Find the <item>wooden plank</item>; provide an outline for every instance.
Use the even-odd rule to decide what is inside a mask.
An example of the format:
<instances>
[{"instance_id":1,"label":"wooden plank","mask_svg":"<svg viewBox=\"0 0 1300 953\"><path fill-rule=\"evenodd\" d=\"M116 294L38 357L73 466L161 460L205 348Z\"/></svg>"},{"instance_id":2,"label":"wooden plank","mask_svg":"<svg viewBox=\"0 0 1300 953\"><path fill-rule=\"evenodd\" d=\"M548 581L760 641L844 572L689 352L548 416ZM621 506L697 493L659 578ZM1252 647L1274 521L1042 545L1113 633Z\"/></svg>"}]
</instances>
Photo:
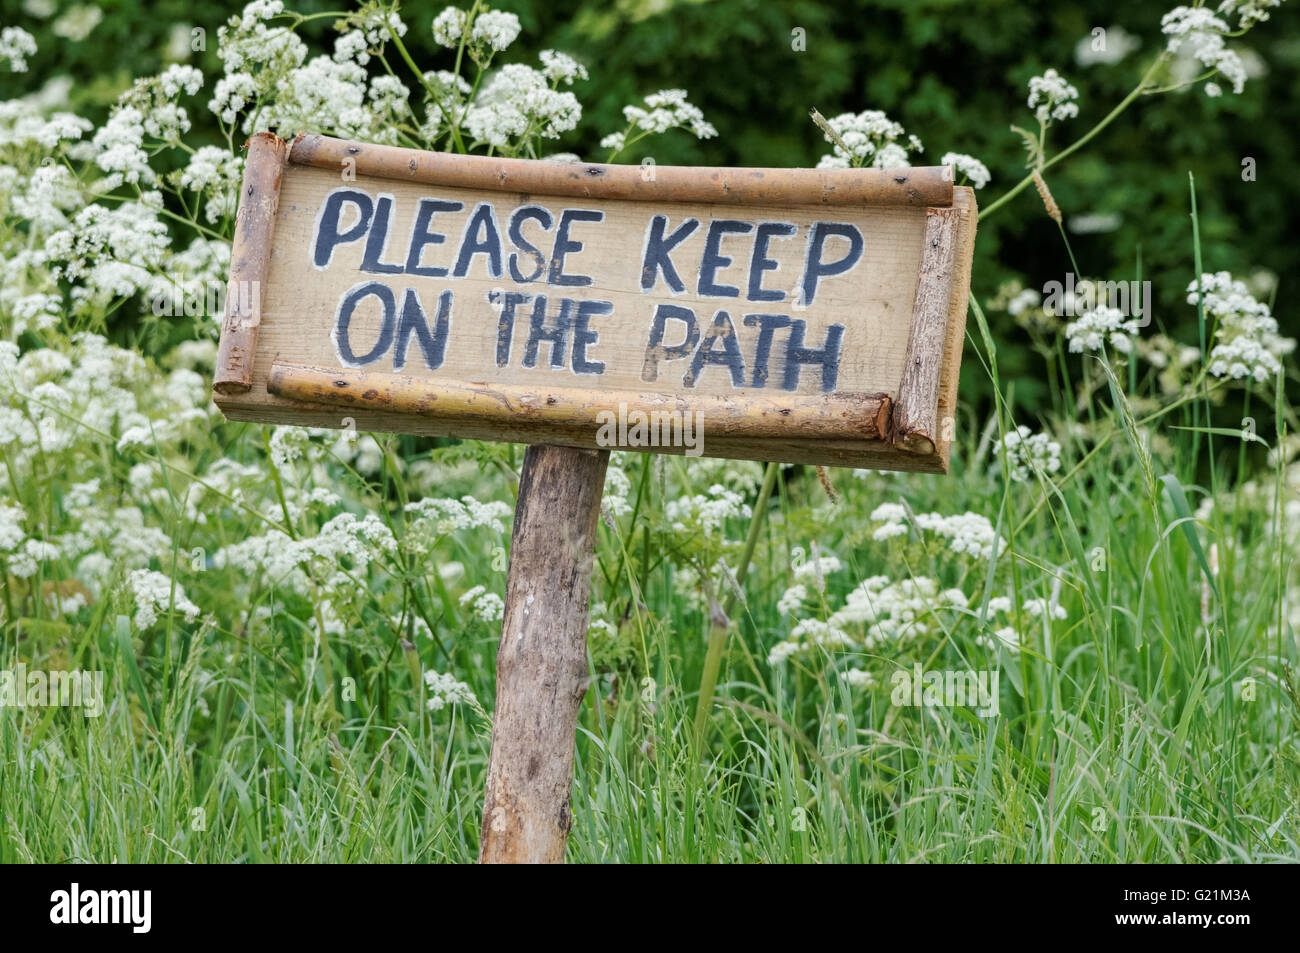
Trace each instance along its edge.
<instances>
[{"instance_id":1,"label":"wooden plank","mask_svg":"<svg viewBox=\"0 0 1300 953\"><path fill-rule=\"evenodd\" d=\"M969 296L978 213L974 190L968 187L957 187L954 194L954 204L959 216L954 275L950 299L938 404L939 445L938 452L944 472L948 472L951 448L956 432L957 401L961 362L965 340Z\"/></svg>"},{"instance_id":2,"label":"wooden plank","mask_svg":"<svg viewBox=\"0 0 1300 953\"><path fill-rule=\"evenodd\" d=\"M427 152L392 146L359 143L313 134L302 134L292 143L291 162L337 173L344 168L359 176L373 176L421 184L544 195L640 201L764 205L898 205L916 207L951 205L954 186L951 166L892 169L803 169L672 167L556 162Z\"/></svg>"},{"instance_id":3,"label":"wooden plank","mask_svg":"<svg viewBox=\"0 0 1300 953\"><path fill-rule=\"evenodd\" d=\"M311 367L273 363L267 389L271 394L293 400L435 417L450 423L463 418L507 424L520 418L572 431L596 430L620 419L650 421L653 427L685 425L702 438L706 427L710 436L777 437L797 431L806 437L883 440L889 425L891 402L887 395L840 394L750 398L745 400L713 396L686 397L644 392L596 392L574 388L531 388L517 385L440 382L412 376Z\"/></svg>"},{"instance_id":4,"label":"wooden plank","mask_svg":"<svg viewBox=\"0 0 1300 953\"><path fill-rule=\"evenodd\" d=\"M256 335L261 319L261 294L267 273L282 173L287 153L287 143L270 133L259 133L249 140L231 253L231 265L227 289L226 306L216 363L214 390L222 394L236 394L249 390L256 345Z\"/></svg>"},{"instance_id":5,"label":"wooden plank","mask_svg":"<svg viewBox=\"0 0 1300 953\"><path fill-rule=\"evenodd\" d=\"M938 399L953 279L958 212L953 208L931 208L927 210L923 252L907 348L907 354L894 410L893 439L895 445L909 452L930 455L937 452L939 437Z\"/></svg>"}]
</instances>

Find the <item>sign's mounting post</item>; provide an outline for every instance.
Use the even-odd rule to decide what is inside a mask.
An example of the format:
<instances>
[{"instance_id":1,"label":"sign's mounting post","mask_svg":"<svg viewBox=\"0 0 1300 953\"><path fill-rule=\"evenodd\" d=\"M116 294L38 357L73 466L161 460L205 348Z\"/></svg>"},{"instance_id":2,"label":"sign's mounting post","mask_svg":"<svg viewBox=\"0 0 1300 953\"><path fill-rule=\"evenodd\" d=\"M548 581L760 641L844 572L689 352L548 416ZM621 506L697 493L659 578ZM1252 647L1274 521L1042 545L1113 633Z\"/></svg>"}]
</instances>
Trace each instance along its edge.
<instances>
[{"instance_id":1,"label":"sign's mounting post","mask_svg":"<svg viewBox=\"0 0 1300 953\"><path fill-rule=\"evenodd\" d=\"M590 580L608 452L533 444L525 452L513 529L502 630L498 649L496 702L483 817L480 863L562 863L571 820L570 803L578 709L588 686L587 636Z\"/></svg>"}]
</instances>

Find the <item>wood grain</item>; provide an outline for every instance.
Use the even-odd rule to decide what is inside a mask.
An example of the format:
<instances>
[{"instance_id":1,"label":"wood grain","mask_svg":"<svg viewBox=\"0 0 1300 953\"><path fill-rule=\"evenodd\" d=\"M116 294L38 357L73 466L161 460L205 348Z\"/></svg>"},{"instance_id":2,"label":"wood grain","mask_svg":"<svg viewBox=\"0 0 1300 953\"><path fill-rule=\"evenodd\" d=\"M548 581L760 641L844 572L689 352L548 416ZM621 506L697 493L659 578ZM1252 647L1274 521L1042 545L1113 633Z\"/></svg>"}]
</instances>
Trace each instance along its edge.
<instances>
[{"instance_id":1,"label":"wood grain","mask_svg":"<svg viewBox=\"0 0 1300 953\"><path fill-rule=\"evenodd\" d=\"M231 251L231 264L213 387L220 394L238 394L250 389L256 350L256 337L262 314L262 298L269 262L282 172L287 152L287 143L273 134L262 131L249 140Z\"/></svg>"},{"instance_id":2,"label":"wood grain","mask_svg":"<svg viewBox=\"0 0 1300 953\"><path fill-rule=\"evenodd\" d=\"M516 508L506 589L506 603L496 663L497 689L482 827L480 863L562 863L571 819L570 806L578 709L589 683L586 641L591 571L608 453L535 445L525 453Z\"/></svg>"},{"instance_id":3,"label":"wood grain","mask_svg":"<svg viewBox=\"0 0 1300 953\"><path fill-rule=\"evenodd\" d=\"M301 134L291 146L290 161L336 172L350 166L355 173L424 184L558 196L661 202L698 202L728 205L899 205L915 207L951 205L953 194L953 172L950 166L885 169L805 169L674 167L557 162L437 153L390 146L359 143L313 134Z\"/></svg>"},{"instance_id":4,"label":"wood grain","mask_svg":"<svg viewBox=\"0 0 1300 953\"><path fill-rule=\"evenodd\" d=\"M893 417L893 441L896 446L911 453L930 455L937 452L939 440L938 396L945 353L946 333L949 319L959 212L953 208L931 208L927 210L923 252L907 349L907 358L902 375Z\"/></svg>"},{"instance_id":5,"label":"wood grain","mask_svg":"<svg viewBox=\"0 0 1300 953\"><path fill-rule=\"evenodd\" d=\"M628 418L636 413L657 421L668 415L683 418L689 413L702 436L838 438L884 440L890 417L891 401L886 394L855 394L760 396L741 399L711 396L685 397L649 392L602 392L573 388L532 388L516 385L443 382L410 376L313 367L273 363L267 387L271 394L292 400L352 408L363 408L439 418L449 424L461 419L503 423L525 420L573 431L597 431L603 414Z\"/></svg>"},{"instance_id":6,"label":"wood grain","mask_svg":"<svg viewBox=\"0 0 1300 953\"><path fill-rule=\"evenodd\" d=\"M939 445L938 454L944 472L948 471L952 444L955 440L957 404L961 363L965 339L978 212L974 190L969 187L957 187L954 193L954 204L959 216L958 245L955 251L954 277L950 299L938 404Z\"/></svg>"}]
</instances>

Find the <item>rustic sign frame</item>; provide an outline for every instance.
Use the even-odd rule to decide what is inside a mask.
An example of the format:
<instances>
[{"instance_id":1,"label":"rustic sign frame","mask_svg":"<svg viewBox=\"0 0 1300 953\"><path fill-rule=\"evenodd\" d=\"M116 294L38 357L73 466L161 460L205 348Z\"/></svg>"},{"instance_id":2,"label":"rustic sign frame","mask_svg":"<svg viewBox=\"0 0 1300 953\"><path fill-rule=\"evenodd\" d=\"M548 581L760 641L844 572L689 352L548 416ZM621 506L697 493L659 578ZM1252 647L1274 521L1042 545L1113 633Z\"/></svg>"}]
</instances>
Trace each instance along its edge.
<instances>
[{"instance_id":1,"label":"rustic sign frame","mask_svg":"<svg viewBox=\"0 0 1300 953\"><path fill-rule=\"evenodd\" d=\"M973 190L954 186L951 167L861 170L658 167L647 177L640 167L463 156L352 142L319 135L299 135L291 145L273 134L261 132L250 139L233 244L231 270L212 399L229 419L340 428L345 416L361 429L597 449L597 414L603 410L697 410L709 425L702 451L709 456L943 473L948 471L977 212ZM692 202L723 206L897 206L925 210L924 237L902 378L893 392L726 397L615 390L599 395L565 388L432 380L408 375L289 364L257 351L257 337L263 318L261 289L272 267L274 228L283 177L298 168L348 170L357 177L542 196L656 202ZM683 447L651 447L655 452L685 452Z\"/></svg>"}]
</instances>

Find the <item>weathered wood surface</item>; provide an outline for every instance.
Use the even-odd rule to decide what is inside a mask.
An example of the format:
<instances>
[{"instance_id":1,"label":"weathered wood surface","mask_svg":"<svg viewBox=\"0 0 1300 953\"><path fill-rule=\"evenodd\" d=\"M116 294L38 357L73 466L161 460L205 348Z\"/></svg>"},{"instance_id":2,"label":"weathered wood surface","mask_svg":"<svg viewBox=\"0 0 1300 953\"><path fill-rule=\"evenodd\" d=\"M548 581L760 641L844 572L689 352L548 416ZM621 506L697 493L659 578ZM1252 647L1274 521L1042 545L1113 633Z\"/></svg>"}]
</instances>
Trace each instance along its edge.
<instances>
[{"instance_id":1,"label":"weathered wood surface","mask_svg":"<svg viewBox=\"0 0 1300 953\"><path fill-rule=\"evenodd\" d=\"M216 363L214 388L218 393L235 394L247 391L250 387L255 356L256 337L262 314L261 298L268 268L283 167L287 153L287 142L270 133L259 133L249 140L231 253L231 266L227 288L226 307Z\"/></svg>"},{"instance_id":2,"label":"weathered wood surface","mask_svg":"<svg viewBox=\"0 0 1300 953\"><path fill-rule=\"evenodd\" d=\"M528 447L522 469L512 537L503 623L496 664L497 688L479 860L484 863L562 863L571 818L570 807L578 710L589 682L586 640L591 572L608 452L537 445Z\"/></svg>"},{"instance_id":3,"label":"weathered wood surface","mask_svg":"<svg viewBox=\"0 0 1300 953\"><path fill-rule=\"evenodd\" d=\"M974 191L968 187L960 187L953 203L959 217L952 286L948 308L943 364L941 369L937 417L939 430L936 456L943 472L948 472L952 442L956 440L957 402L962 354L965 341L969 298L978 212Z\"/></svg>"},{"instance_id":4,"label":"weathered wood surface","mask_svg":"<svg viewBox=\"0 0 1300 953\"><path fill-rule=\"evenodd\" d=\"M947 214L904 205L835 204L847 195L839 185L829 192L818 170L788 170L778 195L766 170L655 170L656 180L700 201L624 201L642 170L618 166L574 183L575 167L566 164L456 158L303 136L287 159L275 217L259 227L266 266L255 311L226 318L213 397L229 419L598 447L597 428L562 409L585 402L573 392L590 391L589 407L635 407L650 396L705 410L704 456L946 473L964 331L976 211L970 189L951 188ZM423 384L403 384L392 402L348 399L329 402L270 386L273 364L418 378ZM427 393L476 391L553 396L553 403L521 402L519 416L403 410ZM921 279L927 219L952 220L947 312ZM680 287L659 266L645 285L651 228L662 215L666 234L694 219L698 224L669 253ZM863 238L857 264L806 283L811 261L828 265L855 245L841 234L816 241L817 226L847 226ZM892 403L889 425L843 428L834 408L879 400ZM333 242L321 257L321 222L328 196L340 191L365 193L359 205L333 209ZM503 259L496 263L481 248L484 221L495 219ZM778 411L789 400L810 411L821 406L814 398L825 398L829 421ZM577 210L600 214L562 230L561 215ZM556 284L550 269L558 260L560 277L584 276L586 285ZM757 413L734 415L733 403L754 402ZM536 244L536 260L509 233ZM514 215L539 208L551 221ZM420 217L428 202L443 203L432 216ZM665 315L669 308L690 313L690 321ZM510 191L525 186L572 194ZM819 361L834 343L834 366ZM684 447L628 447L682 453ZM712 234L722 222L740 229Z\"/></svg>"},{"instance_id":5,"label":"weathered wood surface","mask_svg":"<svg viewBox=\"0 0 1300 953\"><path fill-rule=\"evenodd\" d=\"M806 437L881 440L887 436L892 403L886 394L850 394L767 396L744 399L714 396L685 397L647 392L596 392L574 388L532 388L521 386L442 382L405 375L364 372L273 363L267 387L276 396L313 403L435 417L450 422L466 418L504 424L521 419L573 430L596 427L604 415L629 417L637 414L656 422L693 413L692 423L708 436L779 437L796 431Z\"/></svg>"},{"instance_id":6,"label":"weathered wood surface","mask_svg":"<svg viewBox=\"0 0 1300 953\"><path fill-rule=\"evenodd\" d=\"M955 251L960 213L956 208L932 208L927 210L924 245L907 348L907 354L894 411L894 444L908 452L929 455L937 452L940 425L938 401L954 276Z\"/></svg>"},{"instance_id":7,"label":"weathered wood surface","mask_svg":"<svg viewBox=\"0 0 1300 953\"><path fill-rule=\"evenodd\" d=\"M337 172L349 164L357 175L370 175L416 183L545 195L644 201L730 204L947 206L952 203L954 187L951 166L888 169L828 169L665 167L540 161L427 152L399 147L351 142L315 134L302 134L292 143L291 162Z\"/></svg>"}]
</instances>

